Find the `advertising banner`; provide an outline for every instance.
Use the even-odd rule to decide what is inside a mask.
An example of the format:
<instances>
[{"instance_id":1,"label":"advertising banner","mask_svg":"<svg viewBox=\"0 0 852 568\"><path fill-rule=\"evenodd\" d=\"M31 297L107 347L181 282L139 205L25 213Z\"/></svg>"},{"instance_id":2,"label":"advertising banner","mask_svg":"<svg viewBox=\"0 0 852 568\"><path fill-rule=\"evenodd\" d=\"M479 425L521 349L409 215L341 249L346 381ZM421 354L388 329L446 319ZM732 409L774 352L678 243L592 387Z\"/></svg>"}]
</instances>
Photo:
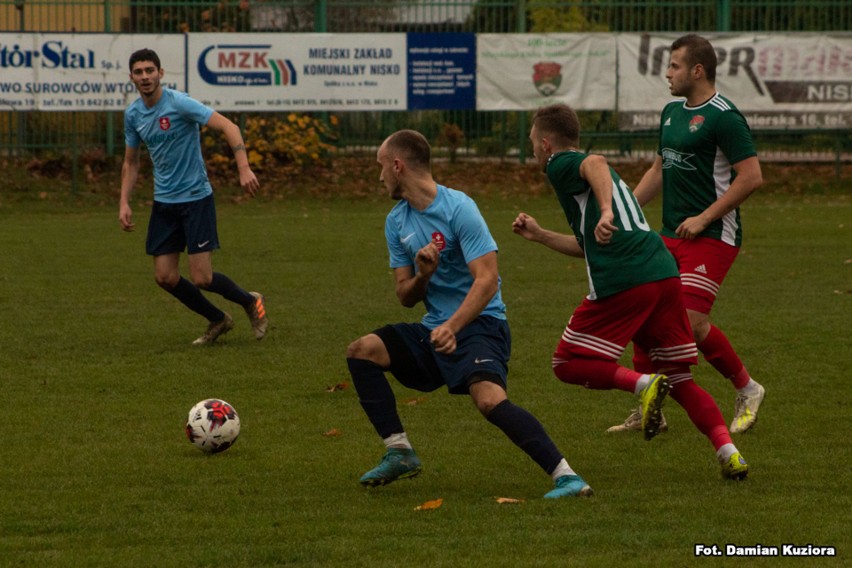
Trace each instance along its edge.
<instances>
[{"instance_id":1,"label":"advertising banner","mask_svg":"<svg viewBox=\"0 0 852 568\"><path fill-rule=\"evenodd\" d=\"M122 110L137 96L135 87L129 79L128 58L133 51L146 47L154 49L162 59L162 67L166 70L163 85L185 91L185 49L184 36L143 34L127 35L109 34L0 33L0 110L40 110L44 111L93 110Z\"/></svg>"},{"instance_id":2,"label":"advertising banner","mask_svg":"<svg viewBox=\"0 0 852 568\"><path fill-rule=\"evenodd\" d=\"M753 129L849 129L852 124L852 34L777 33L773 34L703 34L713 45L717 53L716 87L719 92L733 101ZM621 130L641 130L658 128L660 109L672 99L665 76L672 42L682 34L618 34L619 73L618 107Z\"/></svg>"},{"instance_id":3,"label":"advertising banner","mask_svg":"<svg viewBox=\"0 0 852 568\"><path fill-rule=\"evenodd\" d=\"M476 106L476 35L471 33L407 33L408 72L408 109L473 110Z\"/></svg>"},{"instance_id":4,"label":"advertising banner","mask_svg":"<svg viewBox=\"0 0 852 568\"><path fill-rule=\"evenodd\" d=\"M405 34L297 34L259 33L238 35L226 33L187 34L188 50L188 92L194 98L221 111L270 110L279 111L406 110L407 79Z\"/></svg>"},{"instance_id":5,"label":"advertising banner","mask_svg":"<svg viewBox=\"0 0 852 568\"><path fill-rule=\"evenodd\" d=\"M548 104L565 103L577 110L609 110L616 106L616 43L614 34L477 34L477 110L531 110Z\"/></svg>"}]
</instances>

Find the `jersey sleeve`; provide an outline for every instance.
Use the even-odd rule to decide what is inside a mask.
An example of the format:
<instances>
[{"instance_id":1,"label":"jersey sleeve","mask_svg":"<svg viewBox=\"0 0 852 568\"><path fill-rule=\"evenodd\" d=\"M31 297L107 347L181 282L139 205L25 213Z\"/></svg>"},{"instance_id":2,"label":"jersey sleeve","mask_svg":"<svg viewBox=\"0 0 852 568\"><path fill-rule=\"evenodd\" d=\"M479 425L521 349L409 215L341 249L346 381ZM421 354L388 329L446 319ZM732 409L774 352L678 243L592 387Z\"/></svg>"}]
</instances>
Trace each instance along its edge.
<instances>
[{"instance_id":1,"label":"jersey sleeve","mask_svg":"<svg viewBox=\"0 0 852 568\"><path fill-rule=\"evenodd\" d=\"M717 143L731 165L735 164L743 160L757 155L750 129L743 115L734 109L720 114L718 122Z\"/></svg>"},{"instance_id":2,"label":"jersey sleeve","mask_svg":"<svg viewBox=\"0 0 852 568\"><path fill-rule=\"evenodd\" d=\"M184 93L176 93L174 100L174 105L178 112L188 120L195 122L201 125L206 125L214 111L211 107L206 106Z\"/></svg>"},{"instance_id":3,"label":"jersey sleeve","mask_svg":"<svg viewBox=\"0 0 852 568\"><path fill-rule=\"evenodd\" d=\"M133 115L131 109L128 109L124 114L124 133L126 147L137 148L141 145L142 141L141 137L135 128L135 122L132 117Z\"/></svg>"},{"instance_id":4,"label":"jersey sleeve","mask_svg":"<svg viewBox=\"0 0 852 568\"><path fill-rule=\"evenodd\" d=\"M458 237L464 258L466 264L490 252L498 250L496 242L493 238L485 221L475 202L468 198L461 202L460 206L454 216L452 229Z\"/></svg>"},{"instance_id":5,"label":"jersey sleeve","mask_svg":"<svg viewBox=\"0 0 852 568\"><path fill-rule=\"evenodd\" d=\"M413 266L413 261L409 256L406 250L401 243L398 223L397 223L392 211L386 218L385 227L385 235L389 256L389 266L393 269L409 266Z\"/></svg>"},{"instance_id":6,"label":"jersey sleeve","mask_svg":"<svg viewBox=\"0 0 852 568\"><path fill-rule=\"evenodd\" d=\"M550 164L548 165L546 174L552 185L560 191L571 195L583 193L588 190L588 186L580 174L580 165L587 156L576 152L566 152L553 157Z\"/></svg>"}]
</instances>

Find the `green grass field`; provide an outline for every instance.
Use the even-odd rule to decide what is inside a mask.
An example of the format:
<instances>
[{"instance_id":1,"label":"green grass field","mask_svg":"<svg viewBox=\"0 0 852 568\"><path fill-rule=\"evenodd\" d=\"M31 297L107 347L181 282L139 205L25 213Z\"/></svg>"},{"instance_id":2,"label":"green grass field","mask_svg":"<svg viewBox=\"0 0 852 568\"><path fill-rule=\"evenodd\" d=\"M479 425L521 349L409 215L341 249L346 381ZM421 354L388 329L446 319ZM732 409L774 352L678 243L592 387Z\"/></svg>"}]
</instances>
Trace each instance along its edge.
<instances>
[{"instance_id":1,"label":"green grass field","mask_svg":"<svg viewBox=\"0 0 852 568\"><path fill-rule=\"evenodd\" d=\"M272 330L261 343L254 340L240 307L228 306L238 326L212 348L190 346L206 324L156 287L143 243L148 209L136 206L137 232L121 233L115 205L74 207L25 202L0 209L0 366L4 432L0 446L0 566L604 566L743 565L743 558L695 558L694 545L820 545L836 547L838 559L798 558L789 566L842 565L852 558L850 483L850 316L852 304L852 200L849 193L811 196L755 195L745 207L746 244L723 288L713 316L768 393L755 430L734 438L753 469L746 483L723 482L711 447L673 402L665 410L671 430L648 443L638 435L606 435L605 428L622 420L635 402L626 393L590 391L559 383L550 372L550 355L571 312L587 291L583 264L513 236L509 226L518 210L528 211L549 227L566 227L553 197L483 197L477 200L501 248L499 260L514 341L510 380L510 397L539 417L572 465L597 490L593 499L546 502L541 497L550 487L548 476L480 416L468 399L440 391L424 396L395 385L403 421L425 465L422 476L368 492L357 479L379 459L384 449L362 412L353 388L327 393L327 387L349 381L344 354L348 342L386 322L419 320L422 309L405 310L396 303L382 230L391 202L382 198L260 201L239 205L219 203L221 249L214 257L214 267L266 295ZM187 412L196 401L213 396L230 401L241 415L243 432L233 449L207 457L188 443L182 431ZM698 381L715 396L728 422L733 410L734 390L704 362L694 369ZM418 504L442 498L439 510L415 511ZM778 559L747 559L749 563L775 566ZM497 504L496 497L522 499L520 504ZM651 206L647 217L658 222L659 210Z\"/></svg>"}]
</instances>

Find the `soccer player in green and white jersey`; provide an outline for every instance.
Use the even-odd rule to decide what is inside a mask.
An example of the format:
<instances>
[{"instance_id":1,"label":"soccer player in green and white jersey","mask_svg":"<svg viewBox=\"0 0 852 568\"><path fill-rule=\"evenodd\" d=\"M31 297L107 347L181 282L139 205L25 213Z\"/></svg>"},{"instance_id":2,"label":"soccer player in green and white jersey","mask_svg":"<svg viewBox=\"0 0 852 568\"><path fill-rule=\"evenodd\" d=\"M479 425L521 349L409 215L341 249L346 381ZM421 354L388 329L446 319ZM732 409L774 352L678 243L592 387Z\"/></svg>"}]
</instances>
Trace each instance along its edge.
<instances>
[{"instance_id":1,"label":"soccer player in green and white jersey","mask_svg":"<svg viewBox=\"0 0 852 568\"><path fill-rule=\"evenodd\" d=\"M724 477L743 480L748 474L748 466L733 443L720 410L710 395L694 382L689 366L697 364L697 351L685 309L677 265L657 233L651 230L632 192L602 156L579 152L579 121L575 112L566 105L558 104L539 109L535 115L530 135L535 155L552 185L575 236L545 230L529 215L521 212L513 223L513 230L523 237L562 253L586 258L590 293L572 315L553 356L553 371L560 380L594 389L617 389L631 392L640 399L644 437L650 440L660 431L662 401L668 393L684 408L695 425L713 443ZM617 363L630 341L648 355L649 369L638 372Z\"/></svg>"},{"instance_id":2,"label":"soccer player in green and white jersey","mask_svg":"<svg viewBox=\"0 0 852 568\"><path fill-rule=\"evenodd\" d=\"M753 426L765 394L764 388L752 378L722 331L710 323L709 314L721 284L738 254L742 239L739 205L762 184L761 170L748 124L732 102L715 90L716 54L710 42L699 36L692 34L677 39L671 46L670 62L666 75L672 95L686 98L670 102L662 111L659 154L634 191L641 206L663 191L663 240L676 259L680 272L686 308L696 343L706 360L731 381L737 392L734 417L730 427L731 433L744 432ZM635 411L624 423L609 430L638 429ZM647 356L639 350L634 359L634 368L641 369L648 365Z\"/></svg>"}]
</instances>

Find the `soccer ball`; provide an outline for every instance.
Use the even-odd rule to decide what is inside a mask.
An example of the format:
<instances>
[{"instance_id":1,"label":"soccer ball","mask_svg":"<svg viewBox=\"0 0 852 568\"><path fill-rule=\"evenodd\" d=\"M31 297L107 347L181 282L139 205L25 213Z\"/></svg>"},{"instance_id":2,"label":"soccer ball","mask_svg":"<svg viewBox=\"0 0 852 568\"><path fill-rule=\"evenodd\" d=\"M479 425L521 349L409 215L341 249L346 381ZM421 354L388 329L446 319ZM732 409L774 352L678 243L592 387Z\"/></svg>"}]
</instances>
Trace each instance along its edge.
<instances>
[{"instance_id":1,"label":"soccer ball","mask_svg":"<svg viewBox=\"0 0 852 568\"><path fill-rule=\"evenodd\" d=\"M232 405L220 399L206 399L193 406L189 412L185 429L186 435L190 442L205 453L218 453L227 449L235 443L240 431L240 418Z\"/></svg>"}]
</instances>

